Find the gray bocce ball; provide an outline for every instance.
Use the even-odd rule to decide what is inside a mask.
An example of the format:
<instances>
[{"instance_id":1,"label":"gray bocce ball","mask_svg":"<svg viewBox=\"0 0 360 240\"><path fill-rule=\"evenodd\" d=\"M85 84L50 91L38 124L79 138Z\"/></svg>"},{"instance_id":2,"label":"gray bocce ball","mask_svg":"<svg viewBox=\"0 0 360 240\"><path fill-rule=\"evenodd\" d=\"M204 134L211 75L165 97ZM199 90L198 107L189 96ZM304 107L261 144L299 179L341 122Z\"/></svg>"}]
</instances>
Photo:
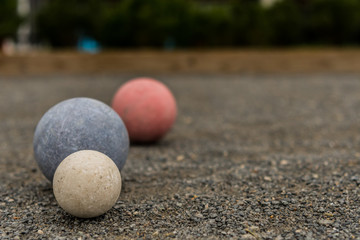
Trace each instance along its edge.
<instances>
[{"instance_id":1,"label":"gray bocce ball","mask_svg":"<svg viewBox=\"0 0 360 240\"><path fill-rule=\"evenodd\" d=\"M106 104L94 99L86 98L73 98L61 102L49 109L40 120L35 130L33 143L35 159L46 178L52 181L56 170L61 161L71 154L80 150L96 150L110 157L115 163L119 170L123 168L128 154L129 146L129 137L125 126L119 115Z\"/></svg>"}]
</instances>

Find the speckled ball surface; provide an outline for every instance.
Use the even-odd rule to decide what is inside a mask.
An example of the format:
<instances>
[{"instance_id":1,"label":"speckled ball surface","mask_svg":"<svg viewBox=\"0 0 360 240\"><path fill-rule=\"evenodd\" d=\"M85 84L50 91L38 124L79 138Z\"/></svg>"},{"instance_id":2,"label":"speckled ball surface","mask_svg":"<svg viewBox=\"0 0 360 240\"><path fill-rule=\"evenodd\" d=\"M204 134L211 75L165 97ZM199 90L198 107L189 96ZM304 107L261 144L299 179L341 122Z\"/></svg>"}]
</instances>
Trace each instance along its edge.
<instances>
[{"instance_id":1,"label":"speckled ball surface","mask_svg":"<svg viewBox=\"0 0 360 240\"><path fill-rule=\"evenodd\" d=\"M53 189L55 197L59 205L67 212L77 217L84 218L90 218L102 215L114 206L119 197L121 190L121 176L117 167L111 159L104 154L91 150L83 150L74 153L65 158L58 167L55 173L53 183Z\"/></svg>"},{"instance_id":2,"label":"speckled ball surface","mask_svg":"<svg viewBox=\"0 0 360 240\"><path fill-rule=\"evenodd\" d=\"M61 161L71 154L80 150L95 150L103 153L110 157L115 163L119 170L123 168L128 154L129 146L129 140L127 131L123 122L116 112L113 111L111 107L97 100L86 98L73 98L61 102L49 109L40 120L35 130L33 145L35 158L41 170L48 180L52 181L57 167Z\"/></svg>"},{"instance_id":3,"label":"speckled ball surface","mask_svg":"<svg viewBox=\"0 0 360 240\"><path fill-rule=\"evenodd\" d=\"M124 122L128 131L131 142L153 142L162 138L171 128L176 118L177 112L176 102L174 97L170 90L162 83L156 80L149 78L138 78L129 81L120 87L114 96L112 103L113 109L120 115Z\"/></svg>"}]
</instances>

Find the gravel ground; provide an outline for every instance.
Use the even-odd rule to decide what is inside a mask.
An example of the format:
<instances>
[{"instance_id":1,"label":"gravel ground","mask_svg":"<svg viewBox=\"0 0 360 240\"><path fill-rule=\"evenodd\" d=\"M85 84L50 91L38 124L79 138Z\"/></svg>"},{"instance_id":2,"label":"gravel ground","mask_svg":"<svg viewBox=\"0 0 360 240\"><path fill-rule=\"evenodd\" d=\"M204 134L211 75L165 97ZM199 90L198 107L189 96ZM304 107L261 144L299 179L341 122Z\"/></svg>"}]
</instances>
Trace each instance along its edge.
<instances>
[{"instance_id":1,"label":"gravel ground","mask_svg":"<svg viewBox=\"0 0 360 240\"><path fill-rule=\"evenodd\" d=\"M0 79L0 239L162 239L167 238L190 239L360 239L360 86L359 75L323 75L283 76L269 75L238 76L232 75L155 75L172 89L178 101L179 115L175 126L164 140L155 145L139 145L131 147L127 163L122 172L123 186L120 198L114 208L104 215L94 219L77 219L64 212L57 204L52 192L51 184L41 174L33 158L32 141L34 128L44 112L51 106L64 99L80 96L92 97L109 103L117 87L132 76L128 75L70 76L29 77L9 77Z\"/></svg>"}]
</instances>

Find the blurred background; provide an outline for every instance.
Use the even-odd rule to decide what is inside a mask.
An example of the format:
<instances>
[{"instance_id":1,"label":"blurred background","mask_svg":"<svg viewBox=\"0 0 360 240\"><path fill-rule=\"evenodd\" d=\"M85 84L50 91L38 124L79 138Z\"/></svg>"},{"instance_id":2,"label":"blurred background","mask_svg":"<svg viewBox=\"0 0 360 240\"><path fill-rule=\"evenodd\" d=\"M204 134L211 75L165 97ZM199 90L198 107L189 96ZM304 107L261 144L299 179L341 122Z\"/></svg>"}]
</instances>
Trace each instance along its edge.
<instances>
[{"instance_id":1,"label":"blurred background","mask_svg":"<svg viewBox=\"0 0 360 240\"><path fill-rule=\"evenodd\" d=\"M354 0L170 0L66 0L0 0L0 40L1 46L0 57L0 75L24 73L37 74L45 73L132 72L140 74L151 72L182 72L233 73L314 72L360 72L360 13L360 0ZM88 54L97 54L92 59Z\"/></svg>"},{"instance_id":2,"label":"blurred background","mask_svg":"<svg viewBox=\"0 0 360 240\"><path fill-rule=\"evenodd\" d=\"M141 47L162 48L170 50L178 48L240 47L249 46L255 47L284 46L346 46L359 45L360 39L360 1L356 0L203 0L92 0L85 1L76 0L0 0L0 40L3 45L3 51L10 52L10 48L14 47L21 52L31 48L76 48L95 52L103 48L136 48Z\"/></svg>"}]
</instances>

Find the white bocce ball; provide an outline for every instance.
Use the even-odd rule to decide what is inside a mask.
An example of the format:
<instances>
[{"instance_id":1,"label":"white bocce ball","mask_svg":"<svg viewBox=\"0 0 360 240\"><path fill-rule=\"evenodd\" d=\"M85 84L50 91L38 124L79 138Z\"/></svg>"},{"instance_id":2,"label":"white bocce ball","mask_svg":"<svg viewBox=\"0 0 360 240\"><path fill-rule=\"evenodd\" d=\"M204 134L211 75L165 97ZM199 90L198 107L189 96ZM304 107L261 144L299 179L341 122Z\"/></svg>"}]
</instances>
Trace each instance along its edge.
<instances>
[{"instance_id":1,"label":"white bocce ball","mask_svg":"<svg viewBox=\"0 0 360 240\"><path fill-rule=\"evenodd\" d=\"M91 150L83 150L74 153L65 158L58 167L55 173L53 181L53 189L55 197L59 205L68 213L77 217L84 218L89 218L98 216L103 214L113 207L117 201L119 197L121 189L121 175L116 165L109 157L102 153Z\"/></svg>"}]
</instances>

